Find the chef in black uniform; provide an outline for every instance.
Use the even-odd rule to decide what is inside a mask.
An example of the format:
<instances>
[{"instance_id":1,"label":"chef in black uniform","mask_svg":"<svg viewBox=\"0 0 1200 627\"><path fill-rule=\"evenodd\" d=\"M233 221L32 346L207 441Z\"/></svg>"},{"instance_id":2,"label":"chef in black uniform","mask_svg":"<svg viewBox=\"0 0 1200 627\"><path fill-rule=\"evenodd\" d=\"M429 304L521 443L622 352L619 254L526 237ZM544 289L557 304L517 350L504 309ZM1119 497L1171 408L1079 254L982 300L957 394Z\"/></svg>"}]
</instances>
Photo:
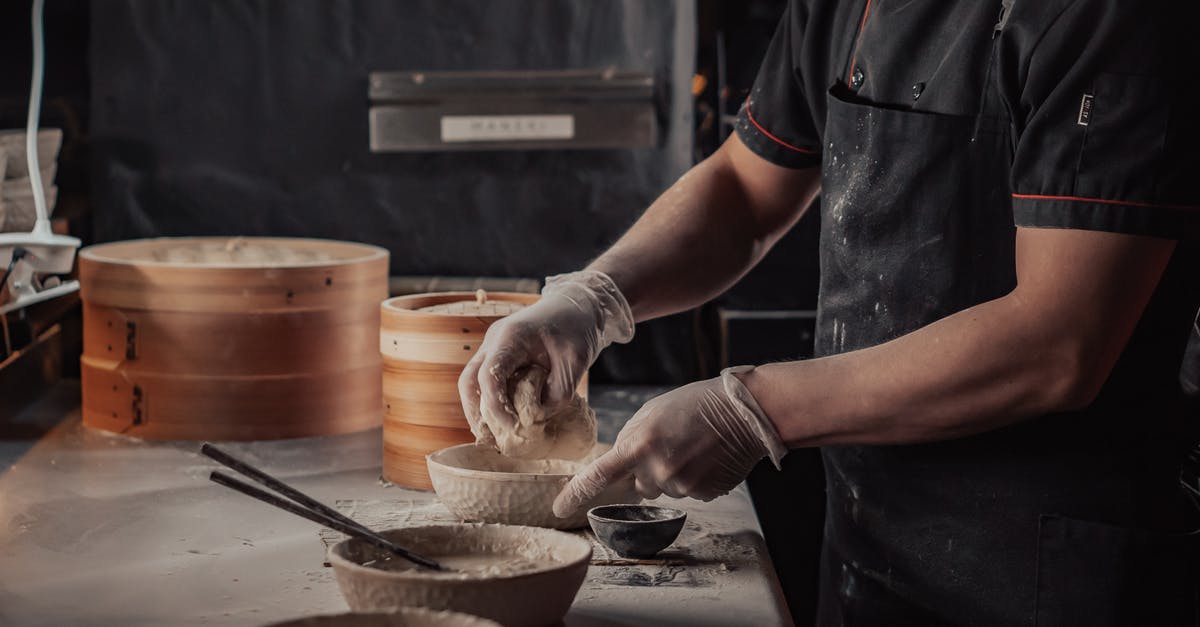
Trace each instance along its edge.
<instances>
[{"instance_id":1,"label":"chef in black uniform","mask_svg":"<svg viewBox=\"0 0 1200 627\"><path fill-rule=\"evenodd\" d=\"M1174 625L1197 623L1197 553L1177 475L1195 410L1182 403L1180 364L1200 299L1196 250L1187 241L1200 221L1200 177L1191 165L1200 142L1196 3L1158 0L1024 0L937 2L929 0L794 0L782 19L755 85L739 114L736 136L665 192L626 235L584 271L550 278L541 302L495 325L459 383L475 431L512 429L513 415L503 385L515 370L535 362L552 370L545 402L561 402L604 346L631 338L634 322L694 307L727 289L820 197L820 284L816 359L728 369L715 379L690 384L651 401L622 429L614 449L578 474L555 502L560 515L574 510L614 479L633 472L642 494L713 498L733 488L763 456L776 461L790 448L821 446L827 474L827 507L819 616L821 625Z\"/></svg>"}]
</instances>

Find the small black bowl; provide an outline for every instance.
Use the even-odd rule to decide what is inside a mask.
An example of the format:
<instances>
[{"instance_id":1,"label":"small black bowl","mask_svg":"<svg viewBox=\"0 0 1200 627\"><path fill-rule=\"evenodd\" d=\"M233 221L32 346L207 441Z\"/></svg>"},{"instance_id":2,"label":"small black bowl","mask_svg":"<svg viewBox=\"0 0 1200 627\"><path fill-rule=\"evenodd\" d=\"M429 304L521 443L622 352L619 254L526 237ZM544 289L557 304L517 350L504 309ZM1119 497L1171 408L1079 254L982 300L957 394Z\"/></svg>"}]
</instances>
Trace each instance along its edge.
<instances>
[{"instance_id":1,"label":"small black bowl","mask_svg":"<svg viewBox=\"0 0 1200 627\"><path fill-rule=\"evenodd\" d=\"M618 504L594 507L588 511L587 516L591 528L602 543L612 549L621 557L639 559L650 558L667 547L676 539L686 520L686 513L677 509L648 505Z\"/></svg>"}]
</instances>

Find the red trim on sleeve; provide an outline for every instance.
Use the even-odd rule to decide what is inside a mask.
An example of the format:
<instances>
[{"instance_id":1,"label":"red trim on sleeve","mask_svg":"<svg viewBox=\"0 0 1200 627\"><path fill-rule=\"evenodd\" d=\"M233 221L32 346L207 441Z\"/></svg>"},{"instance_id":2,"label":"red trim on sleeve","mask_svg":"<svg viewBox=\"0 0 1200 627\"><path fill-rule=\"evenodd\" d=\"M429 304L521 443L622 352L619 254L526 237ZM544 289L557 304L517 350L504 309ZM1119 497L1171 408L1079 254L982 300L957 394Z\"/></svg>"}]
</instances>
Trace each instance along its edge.
<instances>
[{"instance_id":1,"label":"red trim on sleeve","mask_svg":"<svg viewBox=\"0 0 1200 627\"><path fill-rule=\"evenodd\" d=\"M1151 208L1157 208L1191 210L1200 210L1200 206L1161 204L1125 201L1119 201L1106 199L1074 196L1067 196L1024 194L1012 193L1013 199L1038 200L1060 200L1076 202L1087 202Z\"/></svg>"},{"instance_id":2,"label":"red trim on sleeve","mask_svg":"<svg viewBox=\"0 0 1200 627\"><path fill-rule=\"evenodd\" d=\"M784 147L797 152L805 154L817 154L815 151L798 147L791 144L780 139L765 129L754 117L751 111L751 103L747 99L746 106L746 111L747 117L754 127L764 135L778 144Z\"/></svg>"}]
</instances>

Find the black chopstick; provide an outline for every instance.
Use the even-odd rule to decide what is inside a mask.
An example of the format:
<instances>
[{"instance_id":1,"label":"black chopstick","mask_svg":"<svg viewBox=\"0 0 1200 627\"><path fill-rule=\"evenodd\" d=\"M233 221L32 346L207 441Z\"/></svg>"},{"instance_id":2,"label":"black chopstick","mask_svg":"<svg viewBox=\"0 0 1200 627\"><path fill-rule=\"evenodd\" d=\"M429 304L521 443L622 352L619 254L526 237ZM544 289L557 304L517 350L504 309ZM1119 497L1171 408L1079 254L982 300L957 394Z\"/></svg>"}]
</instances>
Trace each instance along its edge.
<instances>
[{"instance_id":1,"label":"black chopstick","mask_svg":"<svg viewBox=\"0 0 1200 627\"><path fill-rule=\"evenodd\" d=\"M386 539L368 528L272 477L224 453L209 444L205 444L201 451L207 456L227 465L226 461L230 460L249 471L248 476L264 479L282 487L279 491L290 497L298 495L297 502L290 501L217 471L210 473L210 480L309 520L367 542L378 548L391 552L421 566L440 571L448 570L438 562L415 553ZM230 467L242 473L241 468ZM214 452L223 459L213 456ZM330 510L337 515L329 515Z\"/></svg>"},{"instance_id":2,"label":"black chopstick","mask_svg":"<svg viewBox=\"0 0 1200 627\"><path fill-rule=\"evenodd\" d=\"M280 480L233 456L209 443L204 443L201 447L200 452L211 459L287 497L300 504L350 526L358 527L370 533L374 533L369 529L338 511L310 497Z\"/></svg>"},{"instance_id":3,"label":"black chopstick","mask_svg":"<svg viewBox=\"0 0 1200 627\"><path fill-rule=\"evenodd\" d=\"M309 509L217 471L211 471L210 480L309 520L365 541L379 548L396 554L417 564L436 570L446 570L439 563L414 553L357 524L350 525L319 512Z\"/></svg>"}]
</instances>

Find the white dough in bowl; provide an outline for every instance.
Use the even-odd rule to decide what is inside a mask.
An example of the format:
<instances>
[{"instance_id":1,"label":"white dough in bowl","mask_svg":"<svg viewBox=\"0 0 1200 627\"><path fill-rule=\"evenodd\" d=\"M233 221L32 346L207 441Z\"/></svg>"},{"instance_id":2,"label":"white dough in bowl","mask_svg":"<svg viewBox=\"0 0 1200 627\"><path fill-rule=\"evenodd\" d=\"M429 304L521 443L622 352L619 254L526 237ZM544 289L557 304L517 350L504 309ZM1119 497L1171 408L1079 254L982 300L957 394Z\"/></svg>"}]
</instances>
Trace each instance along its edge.
<instances>
[{"instance_id":1,"label":"white dough in bowl","mask_svg":"<svg viewBox=\"0 0 1200 627\"><path fill-rule=\"evenodd\" d=\"M595 412L576 392L568 402L556 407L547 407L541 403L541 395L548 373L544 368L535 365L518 372L509 382L508 391L518 418L518 423L514 429L494 437L494 446L505 456L521 459L555 459L576 460L584 457L591 452L597 441L597 428Z\"/></svg>"}]
</instances>

